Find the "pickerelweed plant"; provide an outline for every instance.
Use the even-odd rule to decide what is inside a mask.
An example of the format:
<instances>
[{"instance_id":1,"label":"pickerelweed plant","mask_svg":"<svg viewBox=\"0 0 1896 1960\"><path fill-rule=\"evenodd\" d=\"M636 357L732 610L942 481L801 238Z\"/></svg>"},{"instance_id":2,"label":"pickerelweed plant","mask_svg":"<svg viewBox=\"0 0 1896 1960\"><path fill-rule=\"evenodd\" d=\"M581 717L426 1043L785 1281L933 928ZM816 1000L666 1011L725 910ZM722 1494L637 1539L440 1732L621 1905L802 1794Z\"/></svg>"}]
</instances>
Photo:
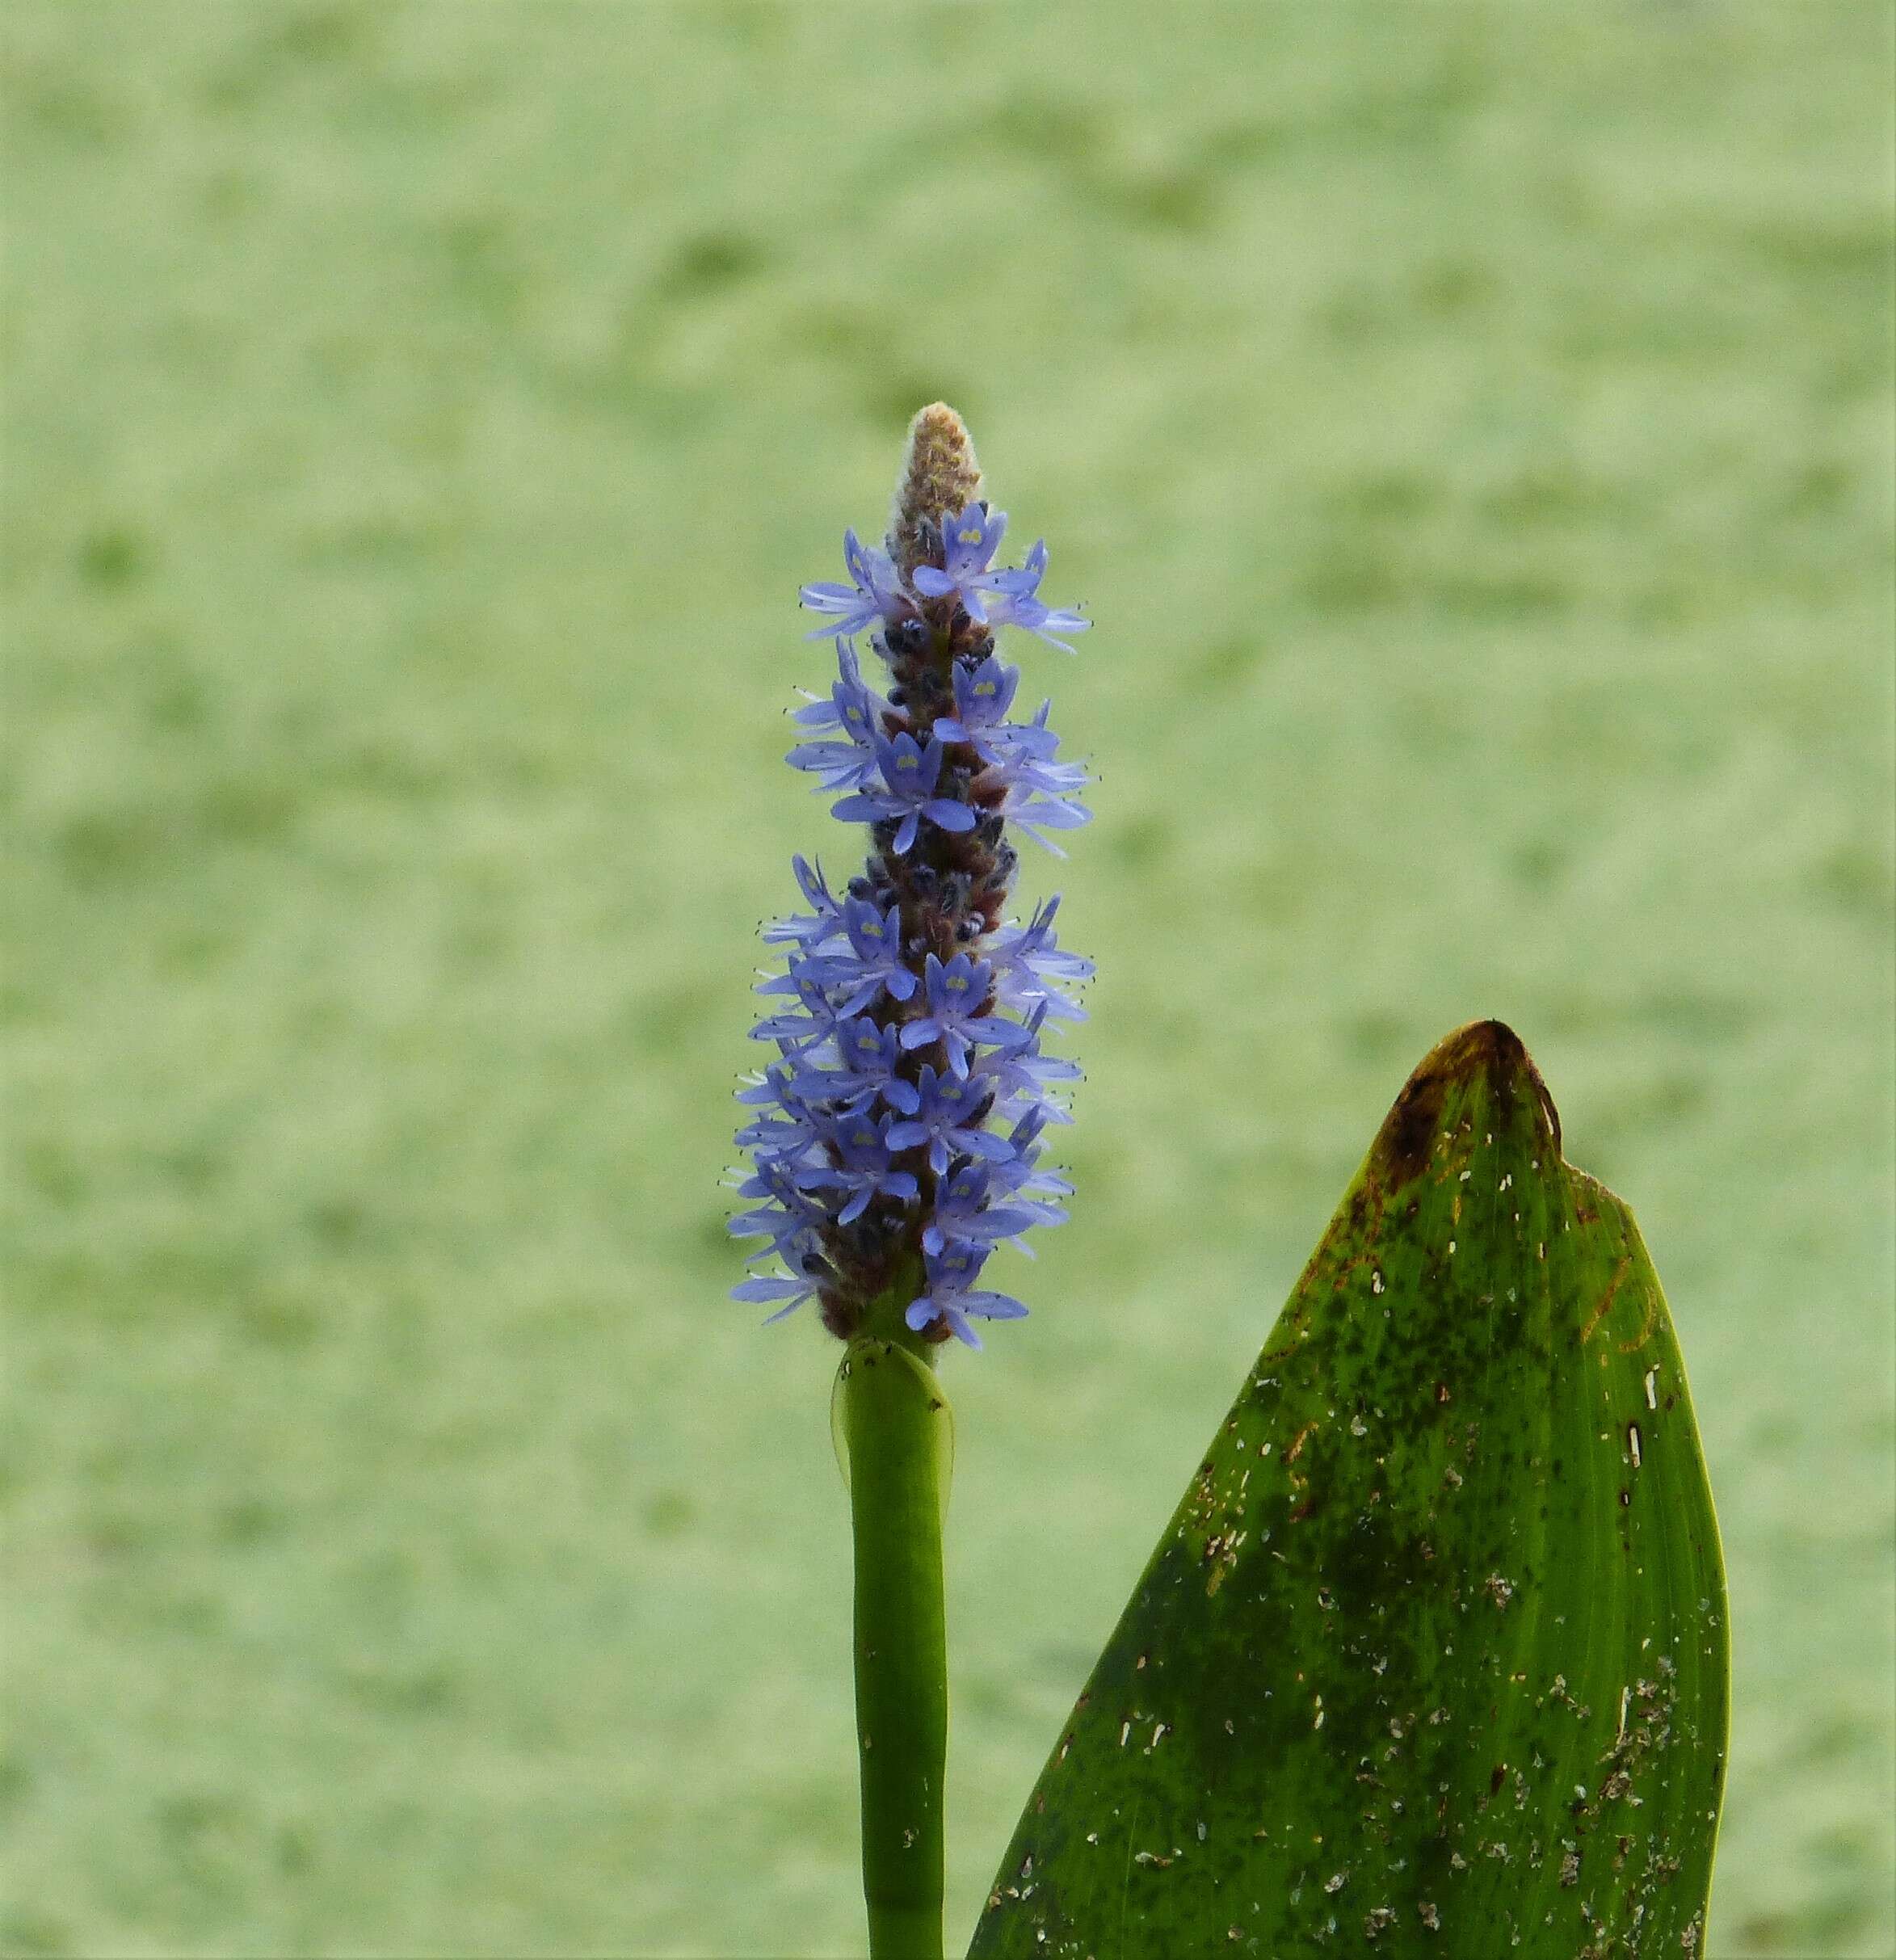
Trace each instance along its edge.
<instances>
[{"instance_id":1,"label":"pickerelweed plant","mask_svg":"<svg viewBox=\"0 0 1896 1960\"><path fill-rule=\"evenodd\" d=\"M1053 1749L986 1900L973 1956L1360 1952L1516 1960L1700 1954L1726 1752L1727 1637L1717 1533L1675 1336L1636 1226L1620 1200L1563 1161L1554 1106L1518 1037L1492 1020L1451 1033L1410 1077L1203 1459ZM940 1356L1027 1308L984 1282L994 1251L1063 1218L1070 1187L1042 1158L1076 1065L1043 1045L1092 968L1057 943L1057 898L1012 912L1017 835L1045 843L1089 818L1042 705L1023 714L1009 639L1062 649L1089 621L1043 600L1044 543L1011 567L962 421L940 403L917 416L886 538L844 537L845 580L801 588L839 667L827 696L808 696L789 758L866 837L860 870L835 885L814 860L792 859L806 908L764 929L784 963L761 982L767 1062L745 1086L737 1236L758 1240L760 1271L734 1290L781 1319L809 1299L842 1347L831 1417L851 1494L863 1876L873 1960L940 1960L947 1696L941 1529L952 1446Z\"/></svg>"},{"instance_id":2,"label":"pickerelweed plant","mask_svg":"<svg viewBox=\"0 0 1896 1960\"><path fill-rule=\"evenodd\" d=\"M794 715L803 735L787 759L833 796L835 818L868 826L864 867L838 890L816 863L792 860L808 909L764 929L787 963L759 986L771 1007L752 1032L776 1053L739 1096L752 1113L736 1138L754 1167L730 1228L786 1270L746 1279L734 1294L787 1315L813 1295L828 1330L848 1345L838 1385L837 1434L850 1467L857 1560L856 1659L866 1891L876 1953L940 1952L946 1697L940 1536L949 1416L932 1367L943 1341L982 1345L973 1323L1023 1318L1024 1304L979 1282L995 1247L1062 1220L1068 1184L1041 1161L1045 1129L1070 1120L1059 1091L1078 1069L1042 1048L1050 1024L1083 1017L1072 991L1091 975L1091 964L1057 945L1055 896L1022 921L1008 915L1021 834L1061 854L1049 834L1086 823L1082 768L1059 759L1046 700L1028 717L1012 719L1021 676L1003 657L999 634L1010 628L1064 651L1090 621L1040 598L1048 551L1038 542L1016 568L997 564L1008 519L981 495L981 473L962 419L939 402L917 415L885 544L844 533L846 582L806 584L801 598L835 643L837 679ZM864 677L856 641L867 637L881 687Z\"/></svg>"}]
</instances>

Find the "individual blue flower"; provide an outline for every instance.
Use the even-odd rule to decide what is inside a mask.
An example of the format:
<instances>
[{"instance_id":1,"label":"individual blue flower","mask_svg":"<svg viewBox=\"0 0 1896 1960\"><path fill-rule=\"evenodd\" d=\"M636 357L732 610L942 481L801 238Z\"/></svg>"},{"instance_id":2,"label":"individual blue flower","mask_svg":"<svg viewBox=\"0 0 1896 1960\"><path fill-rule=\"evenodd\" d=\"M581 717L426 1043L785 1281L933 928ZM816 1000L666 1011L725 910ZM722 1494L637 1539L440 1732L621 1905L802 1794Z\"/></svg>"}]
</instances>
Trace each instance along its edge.
<instances>
[{"instance_id":1,"label":"individual blue flower","mask_svg":"<svg viewBox=\"0 0 1896 1960\"><path fill-rule=\"evenodd\" d=\"M877 547L864 545L852 528L845 531L844 559L851 583L818 583L802 586L799 593L804 608L828 616L832 623L815 628L807 637L835 637L840 649L851 645L855 634L906 609L898 575L889 555Z\"/></svg>"},{"instance_id":2,"label":"individual blue flower","mask_svg":"<svg viewBox=\"0 0 1896 1960\"><path fill-rule=\"evenodd\" d=\"M945 963L932 953L927 955L924 971L925 1013L902 1025L900 1039L903 1049L915 1049L940 1042L953 1075L967 1077L970 1049L976 1045L1016 1049L1030 1038L1023 1026L998 1018L986 1011L991 990L992 970L985 962L975 962L966 953L957 953Z\"/></svg>"},{"instance_id":3,"label":"individual blue flower","mask_svg":"<svg viewBox=\"0 0 1896 1960\"><path fill-rule=\"evenodd\" d=\"M809 1102L850 1101L880 1096L893 1107L912 1108L914 1090L895 1075L900 1059L899 1029L893 1024L884 1028L866 1015L839 1021L834 1037L834 1065L826 1068L806 1067L795 1076L795 1091Z\"/></svg>"},{"instance_id":4,"label":"individual blue flower","mask_svg":"<svg viewBox=\"0 0 1896 1960\"><path fill-rule=\"evenodd\" d=\"M956 1339L977 1350L983 1344L969 1324L971 1319L1015 1319L1027 1317L1028 1309L1017 1299L998 1293L973 1289L971 1283L977 1276L990 1248L968 1243L949 1244L940 1254L927 1259L927 1290L908 1306L905 1317L909 1327L919 1332L937 1321L944 1322Z\"/></svg>"},{"instance_id":5,"label":"individual blue flower","mask_svg":"<svg viewBox=\"0 0 1896 1960\"><path fill-rule=\"evenodd\" d=\"M818 1290L819 1285L838 1279L834 1268L823 1255L817 1233L812 1231L786 1255L785 1263L792 1266L798 1277L753 1277L732 1288L732 1298L751 1302L784 1302L779 1310L766 1317L766 1326L781 1320Z\"/></svg>"},{"instance_id":6,"label":"individual blue flower","mask_svg":"<svg viewBox=\"0 0 1896 1960\"><path fill-rule=\"evenodd\" d=\"M1017 1237L1037 1222L1060 1222L1049 1217L1057 1208L1037 1204L995 1204L997 1167L984 1161L963 1163L935 1191L932 1216L923 1230L922 1242L925 1255L938 1256L952 1240L987 1244L1011 1240L1024 1252L1030 1250Z\"/></svg>"},{"instance_id":7,"label":"individual blue flower","mask_svg":"<svg viewBox=\"0 0 1896 1960\"><path fill-rule=\"evenodd\" d=\"M842 907L830 890L819 866L813 866L799 854L792 856L793 873L813 910L810 915L792 915L789 919L767 923L760 933L766 944L788 944L803 948L818 944L842 927Z\"/></svg>"},{"instance_id":8,"label":"individual blue flower","mask_svg":"<svg viewBox=\"0 0 1896 1960\"><path fill-rule=\"evenodd\" d=\"M1060 650L1073 655L1077 650L1057 636L1062 633L1077 633L1089 629L1092 621L1074 610L1049 608L1036 595L1049 559L1045 540L1036 541L1023 568L992 574L990 583L994 595L988 611L992 623L1012 625L1027 631Z\"/></svg>"},{"instance_id":9,"label":"individual blue flower","mask_svg":"<svg viewBox=\"0 0 1896 1960\"><path fill-rule=\"evenodd\" d=\"M1053 759L1057 738L1052 744L1029 747L1025 742L1008 744L1002 759L990 764L973 780L972 793L985 797L997 789L1066 798L1077 793L1090 780L1083 765ZM1038 732L1010 729L1002 731L1004 735ZM1091 814L1083 810L1082 822Z\"/></svg>"},{"instance_id":10,"label":"individual blue flower","mask_svg":"<svg viewBox=\"0 0 1896 1960\"><path fill-rule=\"evenodd\" d=\"M953 681L955 710L953 716L937 717L932 732L947 742L970 743L986 762L1000 762L1007 753L1004 738L996 738L1019 686L1019 671L990 654L974 666L957 666Z\"/></svg>"},{"instance_id":11,"label":"individual blue flower","mask_svg":"<svg viewBox=\"0 0 1896 1960\"><path fill-rule=\"evenodd\" d=\"M982 1126L990 1102L986 1086L948 1074L938 1074L931 1064L923 1063L917 1086L918 1102L914 1113L889 1124L885 1139L890 1148L899 1151L927 1146L928 1165L937 1177L946 1176L952 1157L957 1155L1002 1159L1012 1154L1010 1142Z\"/></svg>"},{"instance_id":12,"label":"individual blue flower","mask_svg":"<svg viewBox=\"0 0 1896 1960\"><path fill-rule=\"evenodd\" d=\"M1051 1104L1043 1102L1029 1109L1015 1123L1007 1139L1011 1155L1002 1161L1001 1173L1011 1194L1033 1193L1043 1198L1072 1196L1073 1186L1066 1179L1050 1168L1040 1168L1040 1134L1050 1115L1055 1113Z\"/></svg>"},{"instance_id":13,"label":"individual blue flower","mask_svg":"<svg viewBox=\"0 0 1896 1960\"><path fill-rule=\"evenodd\" d=\"M978 818L966 802L935 794L942 769L944 744L932 737L925 746L906 732L892 738L878 732L875 746L884 790L866 790L839 801L832 812L841 819L898 822L893 848L898 856L906 856L914 844L921 818L926 816L940 829L956 833L972 830Z\"/></svg>"},{"instance_id":14,"label":"individual blue flower","mask_svg":"<svg viewBox=\"0 0 1896 1960\"><path fill-rule=\"evenodd\" d=\"M1026 925L1007 925L995 936L986 953L994 971L997 1000L1013 1011L1025 1013L1041 1002L1055 1018L1077 1021L1087 1019L1086 1009L1064 989L1064 985L1079 985L1093 977L1093 961L1058 947L1053 927L1061 898L1056 894L1037 908Z\"/></svg>"},{"instance_id":15,"label":"individual blue flower","mask_svg":"<svg viewBox=\"0 0 1896 1960\"><path fill-rule=\"evenodd\" d=\"M911 575L915 591L927 597L937 598L954 595L976 625L986 622L986 595L994 585L989 566L1007 528L1007 515L976 500L967 504L952 522L943 524L944 568L919 563Z\"/></svg>"},{"instance_id":16,"label":"individual blue flower","mask_svg":"<svg viewBox=\"0 0 1896 1960\"><path fill-rule=\"evenodd\" d=\"M906 1002L914 995L919 984L914 973L904 963L900 906L891 905L885 912L871 902L851 898L844 906L844 927L861 984L871 982L897 1002Z\"/></svg>"},{"instance_id":17,"label":"individual blue flower","mask_svg":"<svg viewBox=\"0 0 1896 1960\"><path fill-rule=\"evenodd\" d=\"M785 1318L818 1291L815 1280L809 1278L792 1278L787 1276L754 1276L743 1280L731 1289L731 1298L741 1302L763 1302L782 1300L785 1302L778 1310L767 1316L763 1324L769 1326Z\"/></svg>"},{"instance_id":18,"label":"individual blue flower","mask_svg":"<svg viewBox=\"0 0 1896 1960\"><path fill-rule=\"evenodd\" d=\"M813 1231L823 1221L821 1205L797 1185L788 1166L768 1155L758 1161L753 1176L736 1186L740 1197L765 1201L731 1217L726 1227L732 1237L765 1239L770 1243L749 1256L750 1262L775 1255L787 1255L801 1237Z\"/></svg>"},{"instance_id":19,"label":"individual blue flower","mask_svg":"<svg viewBox=\"0 0 1896 1960\"><path fill-rule=\"evenodd\" d=\"M1091 810L1074 800L1074 793L1089 780L1081 765L1060 763L1052 758L1057 742L1045 747L1018 745L1002 759L986 767L971 784L971 793L982 797L985 809L1013 823L1053 856L1063 858L1066 853L1040 833L1045 829L1073 829L1091 822ZM1029 732L1044 732L1045 709L1044 705ZM1011 736L1020 732L1011 724L1003 733ZM992 799L996 790L1001 793L998 805Z\"/></svg>"},{"instance_id":20,"label":"individual blue flower","mask_svg":"<svg viewBox=\"0 0 1896 1960\"><path fill-rule=\"evenodd\" d=\"M1047 1002L1040 1001L1022 1026L1024 1039L1017 1046L991 1051L971 1063L969 1076L992 1087L997 1113L1011 1118L1020 1109L1041 1108L1050 1120L1061 1123L1070 1122L1070 1115L1056 1099L1056 1085L1079 1079L1082 1070L1071 1058L1044 1054L1039 1047L1039 1036L1048 1011Z\"/></svg>"},{"instance_id":21,"label":"individual blue flower","mask_svg":"<svg viewBox=\"0 0 1896 1960\"><path fill-rule=\"evenodd\" d=\"M877 1196L886 1197L911 1205L919 1195L919 1183L913 1173L894 1168L885 1134L890 1121L863 1111L844 1117L837 1125L832 1138L835 1162L813 1167L799 1174L798 1181L806 1189L834 1188L845 1194L846 1200L836 1217L839 1225L853 1224Z\"/></svg>"},{"instance_id":22,"label":"individual blue flower","mask_svg":"<svg viewBox=\"0 0 1896 1960\"><path fill-rule=\"evenodd\" d=\"M1027 760L1049 761L1057 752L1060 738L1046 725L1051 703L1045 701L1029 722L998 721L986 729L976 728L971 731L976 751L988 764L1003 768Z\"/></svg>"},{"instance_id":23,"label":"individual blue flower","mask_svg":"<svg viewBox=\"0 0 1896 1960\"><path fill-rule=\"evenodd\" d=\"M792 1070L788 1063L780 1061L746 1079L746 1085L738 1091L736 1100L748 1106L795 1111L798 1094L793 1085Z\"/></svg>"},{"instance_id":24,"label":"individual blue flower","mask_svg":"<svg viewBox=\"0 0 1896 1960\"><path fill-rule=\"evenodd\" d=\"M794 993L804 1012L789 1012L762 1019L750 1031L754 1039L776 1041L792 1051L808 1048L833 1033L837 1016L823 981L809 969L811 963L806 961L784 974L761 982L755 991L762 993Z\"/></svg>"},{"instance_id":25,"label":"individual blue flower","mask_svg":"<svg viewBox=\"0 0 1896 1960\"><path fill-rule=\"evenodd\" d=\"M791 1172L821 1159L822 1138L806 1112L790 1115L761 1117L742 1127L736 1138L738 1146L748 1151L759 1165L767 1163Z\"/></svg>"},{"instance_id":26,"label":"individual blue flower","mask_svg":"<svg viewBox=\"0 0 1896 1960\"><path fill-rule=\"evenodd\" d=\"M906 1000L916 991L918 979L902 959L899 906L885 911L872 902L851 898L844 906L844 943L829 942L830 950L803 957L794 969L795 976L821 983L833 1012L839 1016L859 1015L885 991L893 1000ZM775 983L781 991L790 976Z\"/></svg>"},{"instance_id":27,"label":"individual blue flower","mask_svg":"<svg viewBox=\"0 0 1896 1960\"><path fill-rule=\"evenodd\" d=\"M827 698L810 696L810 705L793 713L792 719L806 730L838 730L843 739L801 741L785 757L792 767L818 774L822 789L859 789L875 775L877 766L874 739L885 705L862 680L854 650L839 646L839 677Z\"/></svg>"},{"instance_id":28,"label":"individual blue flower","mask_svg":"<svg viewBox=\"0 0 1896 1960\"><path fill-rule=\"evenodd\" d=\"M747 1147L760 1145L779 1155L788 1149L806 1147L818 1140L809 1125L809 1118L793 1083L791 1066L781 1061L750 1077L736 1097L740 1103L763 1111L740 1132L738 1141ZM801 1125L805 1134L792 1134Z\"/></svg>"}]
</instances>

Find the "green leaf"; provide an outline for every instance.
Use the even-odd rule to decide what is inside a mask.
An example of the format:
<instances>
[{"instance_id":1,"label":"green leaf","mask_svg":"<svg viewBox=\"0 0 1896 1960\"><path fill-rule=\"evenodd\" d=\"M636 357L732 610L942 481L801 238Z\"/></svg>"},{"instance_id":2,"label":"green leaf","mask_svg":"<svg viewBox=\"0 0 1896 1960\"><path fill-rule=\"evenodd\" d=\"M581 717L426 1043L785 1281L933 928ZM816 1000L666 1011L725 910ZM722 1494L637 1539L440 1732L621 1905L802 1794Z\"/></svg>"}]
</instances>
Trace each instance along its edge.
<instances>
[{"instance_id":1,"label":"green leaf","mask_svg":"<svg viewBox=\"0 0 1896 1960\"><path fill-rule=\"evenodd\" d=\"M1728 1663L1726 1596L1715 1519L1679 1349L1663 1295L1629 1211L1610 1192L1562 1162L1556 1112L1517 1037L1493 1021L1451 1034L1410 1078L1203 1460L1039 1780L976 1933L973 1957L1347 1953L1523 1960L1700 1954L1725 1765Z\"/></svg>"}]
</instances>

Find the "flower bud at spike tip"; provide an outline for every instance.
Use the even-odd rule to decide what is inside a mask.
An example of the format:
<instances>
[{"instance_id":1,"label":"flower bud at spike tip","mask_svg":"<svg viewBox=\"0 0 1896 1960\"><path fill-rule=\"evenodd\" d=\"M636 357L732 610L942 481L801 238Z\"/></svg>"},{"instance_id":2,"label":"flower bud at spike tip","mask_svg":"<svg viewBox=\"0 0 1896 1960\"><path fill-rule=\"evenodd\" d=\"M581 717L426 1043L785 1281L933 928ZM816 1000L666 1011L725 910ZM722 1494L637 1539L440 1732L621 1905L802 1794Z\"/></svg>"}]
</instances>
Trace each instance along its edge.
<instances>
[{"instance_id":1,"label":"flower bud at spike tip","mask_svg":"<svg viewBox=\"0 0 1896 1960\"><path fill-rule=\"evenodd\" d=\"M1066 1217L1057 1202L1071 1187L1040 1162L1041 1132L1070 1119L1059 1097L1077 1066L1040 1049L1049 1022L1085 1018L1071 991L1091 976L1091 963L1057 946L1053 897L1024 923L1007 915L1017 858L1010 826L1063 856L1045 834L1086 823L1083 768L1061 759L1045 700L1030 717L1009 720L1021 677L998 651L998 629L1012 626L1058 647L1091 622L1039 599L1048 552L1037 542L1018 567L996 565L1007 519L980 496L982 475L961 418L940 402L916 416L889 536L878 546L845 532L843 582L805 585L801 599L836 646L838 679L794 713L801 738L787 759L834 800L833 815L868 827L867 861L838 891L818 865L792 860L809 910L764 928L787 966L759 986L768 1008L752 1033L774 1053L739 1094L748 1114L737 1141L750 1159L732 1234L765 1242L752 1260L780 1264L734 1289L736 1298L773 1305L775 1320L813 1296L831 1332L980 1343L973 1321L1020 1318L1024 1306L977 1283L994 1247ZM856 642L864 634L885 674L866 679ZM893 1301L900 1326L869 1327L872 1309Z\"/></svg>"},{"instance_id":2,"label":"flower bud at spike tip","mask_svg":"<svg viewBox=\"0 0 1896 1960\"><path fill-rule=\"evenodd\" d=\"M910 427L907 454L891 518L890 550L901 577L908 578L919 562L940 552L936 533L981 494L982 474L969 431L957 412L940 401L920 410Z\"/></svg>"}]
</instances>

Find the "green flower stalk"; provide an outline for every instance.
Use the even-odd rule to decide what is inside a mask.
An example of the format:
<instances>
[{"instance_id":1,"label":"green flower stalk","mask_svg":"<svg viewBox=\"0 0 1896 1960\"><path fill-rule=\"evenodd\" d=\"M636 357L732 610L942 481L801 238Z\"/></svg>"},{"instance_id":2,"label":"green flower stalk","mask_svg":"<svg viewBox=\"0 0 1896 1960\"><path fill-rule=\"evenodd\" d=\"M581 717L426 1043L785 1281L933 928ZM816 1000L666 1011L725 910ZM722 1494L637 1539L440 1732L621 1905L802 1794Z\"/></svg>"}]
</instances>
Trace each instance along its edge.
<instances>
[{"instance_id":1,"label":"green flower stalk","mask_svg":"<svg viewBox=\"0 0 1896 1960\"><path fill-rule=\"evenodd\" d=\"M862 1814L862 1864L872 1954L878 1960L939 1960L942 1954L943 1800L948 1719L941 1521L948 1456L942 1435L951 1418L931 1366L898 1341L864 1337L851 1344L838 1385L851 1474L855 1564L855 1669Z\"/></svg>"},{"instance_id":2,"label":"green flower stalk","mask_svg":"<svg viewBox=\"0 0 1896 1960\"><path fill-rule=\"evenodd\" d=\"M1045 1127L1070 1120L1060 1093L1078 1068L1040 1048L1049 1022L1084 1018L1071 992L1092 966L1057 944L1055 897L1024 922L1007 916L1018 859L1010 826L1061 855L1046 833L1084 824L1083 770L1059 759L1046 703L1028 721L1007 719L1021 676L996 653L997 629L1012 625L1061 649L1090 622L1039 598L1048 553L1038 542L1017 568L995 564L1007 519L982 496L980 470L960 416L938 402L917 415L887 539L880 549L845 532L847 583L805 585L801 597L836 645L838 680L795 715L803 735L788 759L816 778L839 818L868 826L865 866L839 896L818 867L793 860L809 911L765 928L766 940L787 949L786 969L761 983L773 1007L752 1032L776 1052L739 1094L752 1113L737 1138L752 1161L732 1232L764 1242L755 1259L781 1264L733 1289L785 1315L813 1295L826 1329L846 1343L835 1412L850 1470L856 1557L856 1652L865 1891L875 1960L940 1955L946 1699L941 1542L948 1413L935 1369L944 1342L981 1347L974 1322L1023 1318L1024 1304L977 1283L994 1247L1062 1218L1069 1184L1040 1162ZM864 682L854 643L864 633L889 675L884 693Z\"/></svg>"}]
</instances>

